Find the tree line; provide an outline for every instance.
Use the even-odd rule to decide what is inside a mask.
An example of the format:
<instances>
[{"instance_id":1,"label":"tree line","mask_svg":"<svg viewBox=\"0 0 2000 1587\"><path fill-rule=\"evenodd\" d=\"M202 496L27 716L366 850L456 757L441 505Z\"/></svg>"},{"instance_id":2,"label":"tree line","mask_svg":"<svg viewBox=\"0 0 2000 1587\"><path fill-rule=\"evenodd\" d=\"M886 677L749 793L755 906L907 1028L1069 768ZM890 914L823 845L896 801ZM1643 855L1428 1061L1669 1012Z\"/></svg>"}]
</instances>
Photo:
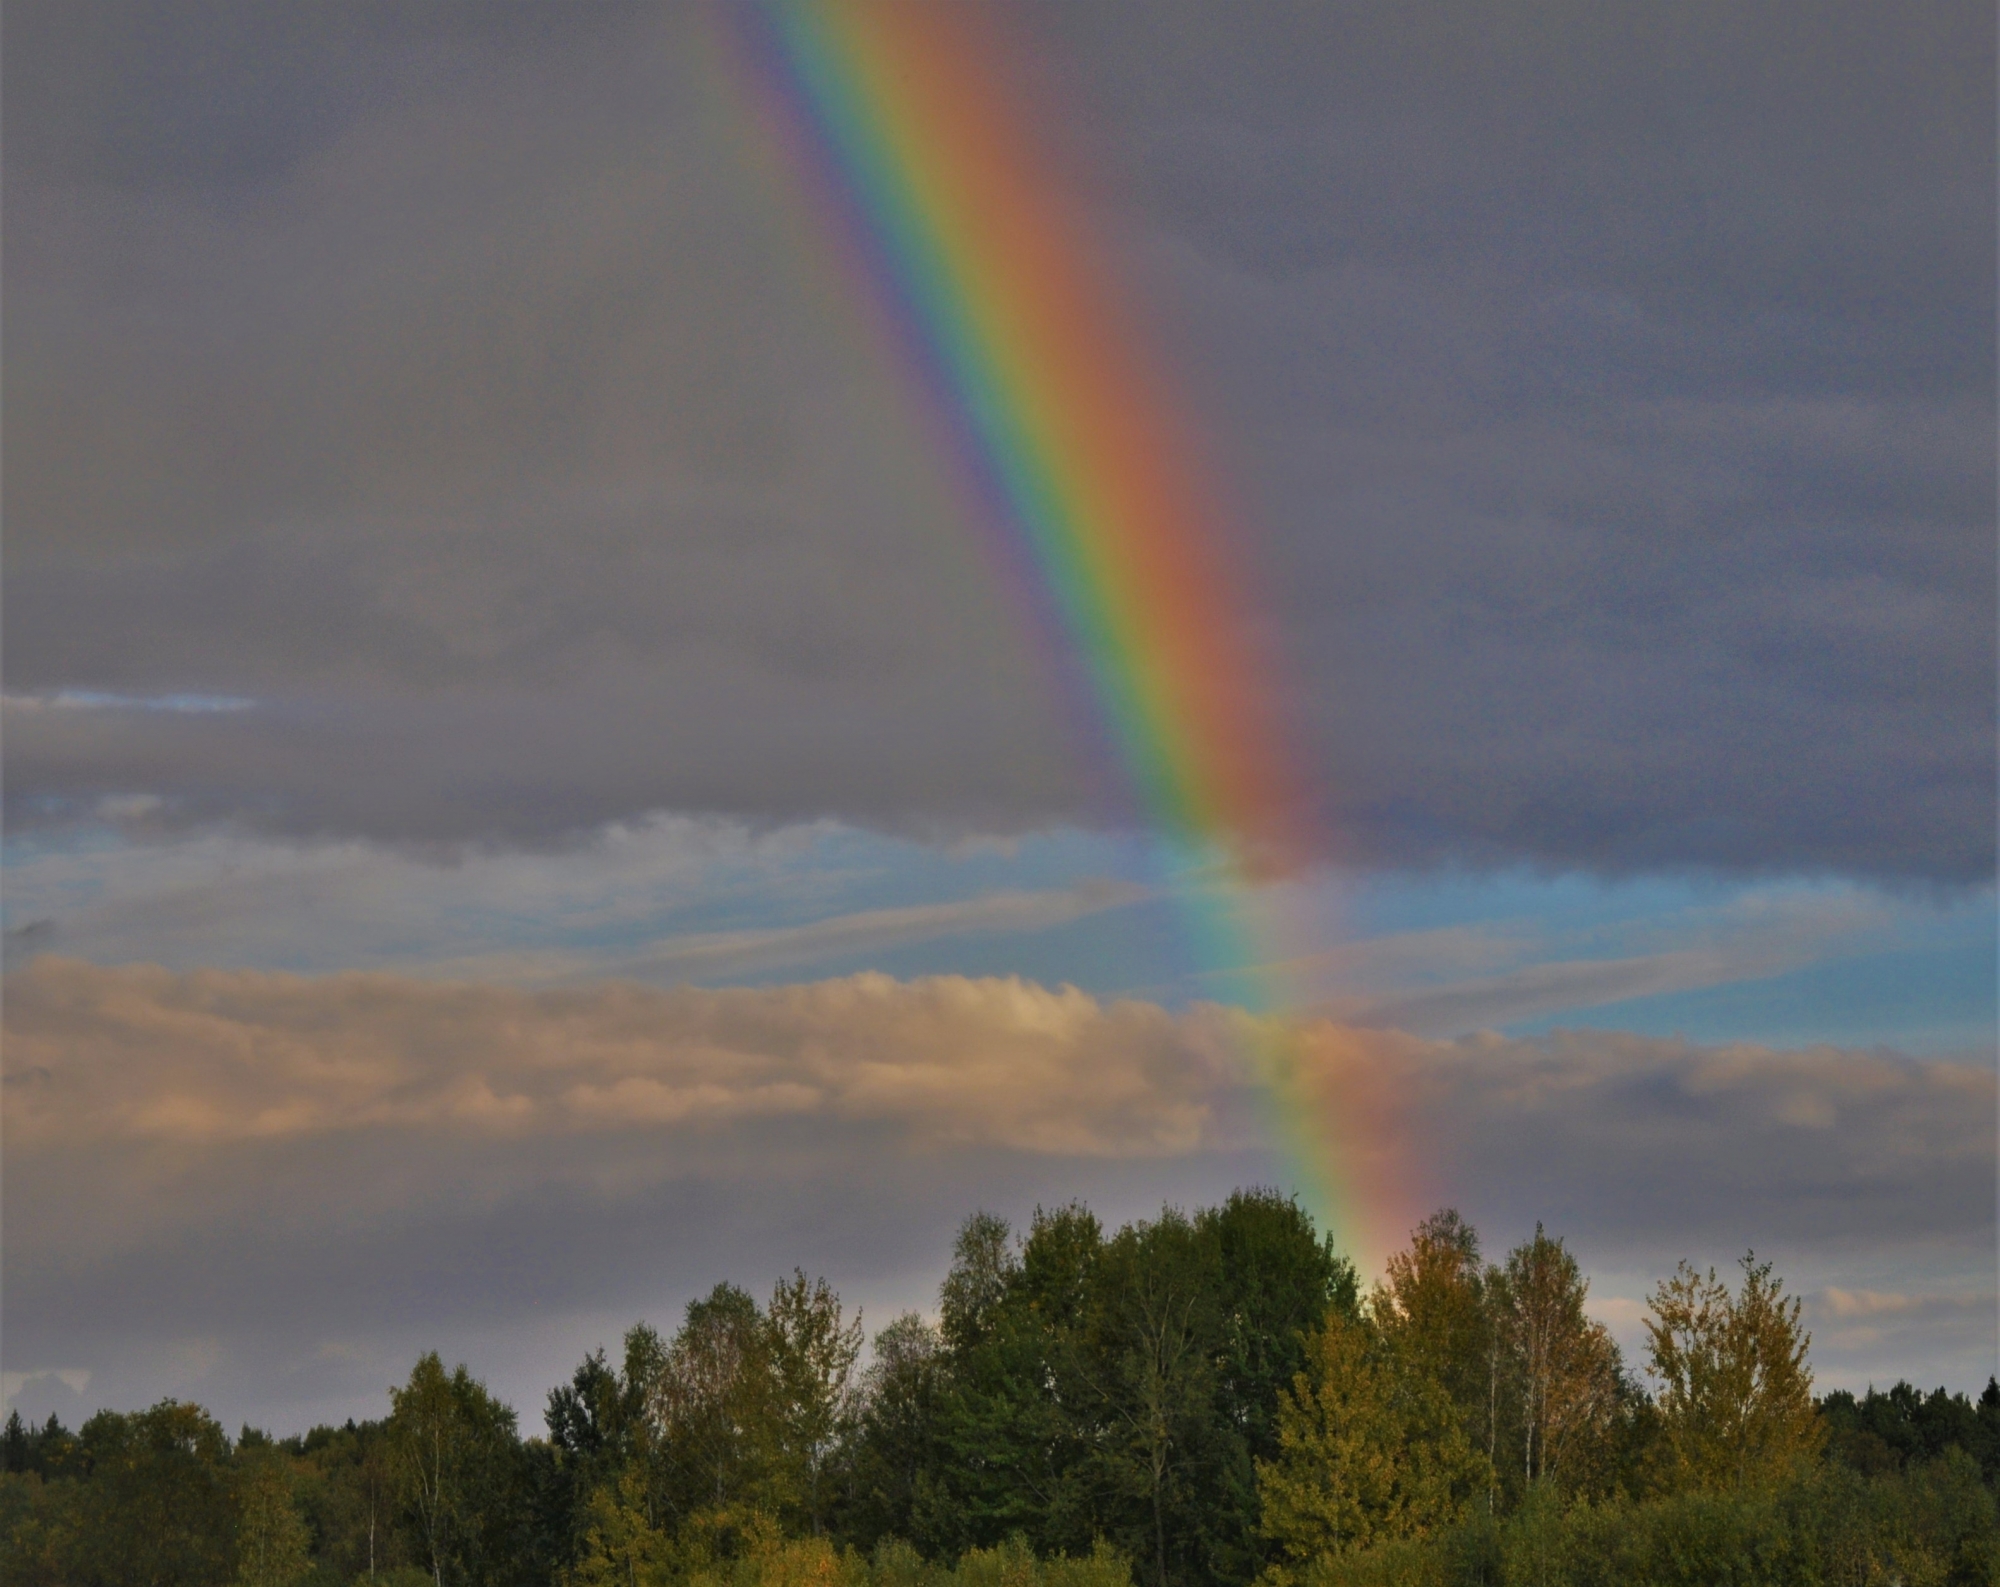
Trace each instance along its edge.
<instances>
[{"instance_id":1,"label":"tree line","mask_svg":"<svg viewBox=\"0 0 2000 1587\"><path fill-rule=\"evenodd\" d=\"M1241 1190L1220 1206L1107 1229L1081 1204L1038 1212L1022 1234L984 1212L961 1227L934 1318L902 1315L869 1340L826 1282L795 1271L764 1300L726 1283L691 1304L671 1336L637 1324L616 1354L595 1350L548 1397L534 1437L467 1370L428 1353L391 1393L388 1416L278 1440L246 1427L235 1440L192 1403L93 1415L76 1433L11 1417L0 1437L0 1574L11 1584L305 1584L767 1587L1329 1587L1358 1582L2000 1581L2000 1383L1978 1399L1910 1388L1815 1397L1799 1303L1754 1255L1729 1279L1683 1265L1651 1295L1645 1363L1635 1372L1586 1308L1588 1282L1562 1241L1543 1232L1489 1263L1471 1226L1450 1210L1424 1221L1371 1288L1290 1198Z\"/></svg>"}]
</instances>

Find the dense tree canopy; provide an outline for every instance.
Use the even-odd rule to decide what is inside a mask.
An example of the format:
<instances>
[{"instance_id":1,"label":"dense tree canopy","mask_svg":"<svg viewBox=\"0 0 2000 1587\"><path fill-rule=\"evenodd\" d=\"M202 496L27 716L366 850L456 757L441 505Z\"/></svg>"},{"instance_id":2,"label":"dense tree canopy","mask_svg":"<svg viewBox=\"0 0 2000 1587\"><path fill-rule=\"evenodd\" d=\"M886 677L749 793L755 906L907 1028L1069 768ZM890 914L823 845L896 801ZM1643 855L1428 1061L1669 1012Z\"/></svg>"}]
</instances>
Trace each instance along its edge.
<instances>
[{"instance_id":1,"label":"dense tree canopy","mask_svg":"<svg viewBox=\"0 0 2000 1587\"><path fill-rule=\"evenodd\" d=\"M1218 1206L1107 1229L1081 1204L1039 1211L1021 1234L984 1212L961 1227L934 1319L908 1313L867 1337L826 1281L794 1271L763 1300L726 1283L693 1302L671 1335L635 1324L617 1355L595 1349L546 1398L543 1436L528 1437L466 1367L427 1353L389 1394L386 1418L277 1440L247 1428L235 1440L194 1404L96 1414L77 1431L10 1418L0 1436L0 1575L10 1584L459 1587L791 1587L1274 1587L1396 1581L1987 1581L1999 1578L2000 1383L1979 1398L1896 1387L1814 1398L1801 1310L1768 1265L1746 1255L1736 1289L1684 1265L1655 1289L1642 1379L1587 1310L1588 1282L1561 1240L1543 1232L1489 1263L1473 1229L1449 1209L1424 1221L1364 1298L1357 1273L1287 1197L1245 1190Z\"/></svg>"}]
</instances>

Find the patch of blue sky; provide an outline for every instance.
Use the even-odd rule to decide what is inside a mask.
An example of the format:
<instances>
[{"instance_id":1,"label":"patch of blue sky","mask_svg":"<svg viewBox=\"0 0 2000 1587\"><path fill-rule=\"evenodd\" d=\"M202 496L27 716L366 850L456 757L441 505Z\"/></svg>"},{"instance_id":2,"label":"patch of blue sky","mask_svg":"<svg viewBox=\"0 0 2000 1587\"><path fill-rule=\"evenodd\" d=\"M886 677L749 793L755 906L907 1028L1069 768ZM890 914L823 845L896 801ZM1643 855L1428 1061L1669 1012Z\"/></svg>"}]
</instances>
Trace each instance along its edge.
<instances>
[{"instance_id":1,"label":"patch of blue sky","mask_svg":"<svg viewBox=\"0 0 2000 1587\"><path fill-rule=\"evenodd\" d=\"M1659 919L1724 904L1764 885L1715 876L1638 876L1602 878L1583 873L1545 874L1521 869L1487 873L1443 870L1427 872L1354 872L1333 881L1349 931L1356 937L1373 937L1451 927L1533 922L1543 930L1575 930L1617 925L1639 919ZM1843 892L1849 884L1833 884Z\"/></svg>"},{"instance_id":2,"label":"patch of blue sky","mask_svg":"<svg viewBox=\"0 0 2000 1587\"><path fill-rule=\"evenodd\" d=\"M1914 894L1845 881L1656 877L1616 879L1507 873L1496 875L1382 875L1353 879L1344 890L1351 937L1364 942L1400 934L1466 932L1512 944L1515 971L1558 963L1644 959L1712 951L1723 961L1710 982L1548 1011L1492 1024L1505 1035L1533 1035L1561 1027L1594 1026L1710 1042L1742 1039L1774 1044L1890 1045L1919 1053L1990 1053L1994 1045L2000 953L1992 888ZM1454 976L1448 958L1440 957L1419 984L1447 984Z\"/></svg>"},{"instance_id":3,"label":"patch of blue sky","mask_svg":"<svg viewBox=\"0 0 2000 1587\"><path fill-rule=\"evenodd\" d=\"M1996 1027L1996 941L1991 904L1914 933L1919 942L1882 951L1847 954L1774 976L1647 997L1576 1012L1521 1021L1501 1027L1506 1034L1536 1035L1561 1026L1595 1026L1710 1043L1741 1040L1786 1047L1824 1043L1845 1047L1888 1046L1918 1056L1962 1057L1989 1064L1993 1059Z\"/></svg>"},{"instance_id":4,"label":"patch of blue sky","mask_svg":"<svg viewBox=\"0 0 2000 1587\"><path fill-rule=\"evenodd\" d=\"M138 843L109 825L11 835L5 845L7 928L51 923L10 943L17 952L57 951L95 959L325 972L358 967L545 982L611 974L715 984L768 984L874 970L894 975L1011 976L1177 1006L1231 991L1195 949L1183 904L1162 890L1163 860L1148 838L1064 830L948 846L826 823L758 833L734 824L664 818L611 829L571 851L464 854L450 864L362 843L295 845L215 833ZM1922 1052L1990 1051L1995 1015L1995 928L1992 890L1921 896L1844 882L1442 873L1329 875L1309 884L1328 941L1297 943L1332 1015L1444 1037L1480 1027L1521 1035L1582 1024L1718 1041L1879 1043Z\"/></svg>"}]
</instances>

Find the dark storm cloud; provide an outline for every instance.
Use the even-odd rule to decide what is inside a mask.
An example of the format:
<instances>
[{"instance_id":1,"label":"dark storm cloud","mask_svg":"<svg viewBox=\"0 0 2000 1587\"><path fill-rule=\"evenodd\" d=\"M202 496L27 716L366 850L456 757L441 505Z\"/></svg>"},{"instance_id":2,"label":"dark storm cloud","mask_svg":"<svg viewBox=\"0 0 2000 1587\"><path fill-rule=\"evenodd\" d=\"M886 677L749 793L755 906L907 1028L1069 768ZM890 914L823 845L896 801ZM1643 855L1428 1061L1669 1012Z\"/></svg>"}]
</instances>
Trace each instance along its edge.
<instances>
[{"instance_id":1,"label":"dark storm cloud","mask_svg":"<svg viewBox=\"0 0 2000 1587\"><path fill-rule=\"evenodd\" d=\"M362 9L350 13L13 7L8 18L8 689L207 694L258 700L234 714L9 709L8 808L18 822L151 794L156 821L232 816L284 831L536 839L656 807L848 818L939 830L1020 828L1093 808L1038 669L850 306L745 130L694 13ZM1445 10L1154 6L1140 35L1123 7L1019 7L1023 92L1075 110L1065 139L1230 465L1331 822L1358 859L1823 869L1962 880L1991 872L1993 839L1992 20L1987 8Z\"/></svg>"}]
</instances>

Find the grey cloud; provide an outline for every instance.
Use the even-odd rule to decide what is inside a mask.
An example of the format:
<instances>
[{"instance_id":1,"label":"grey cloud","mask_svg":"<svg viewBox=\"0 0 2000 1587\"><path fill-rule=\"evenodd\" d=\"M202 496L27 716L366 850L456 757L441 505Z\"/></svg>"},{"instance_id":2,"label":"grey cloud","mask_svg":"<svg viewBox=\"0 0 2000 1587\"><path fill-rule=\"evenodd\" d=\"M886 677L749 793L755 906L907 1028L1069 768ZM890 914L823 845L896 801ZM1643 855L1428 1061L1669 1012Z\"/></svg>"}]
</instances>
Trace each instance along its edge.
<instances>
[{"instance_id":1,"label":"grey cloud","mask_svg":"<svg viewBox=\"0 0 2000 1587\"><path fill-rule=\"evenodd\" d=\"M9 688L256 698L230 718L9 715L6 800L16 824L89 815L105 795L159 797L156 825L230 818L289 833L536 842L657 808L856 820L942 834L1110 816L1102 748L1064 722L1046 663L983 564L864 329L750 138L693 11L363 10L342 21L214 7L15 7L8 53ZM1293 710L1333 830L1358 860L1856 872L1962 881L1991 874L1994 818L1992 15L1979 5L1746 13L1734 7L1395 10L1165 5L1138 39L1114 7L1006 7L1029 111L1076 165L1236 482Z\"/></svg>"},{"instance_id":2,"label":"grey cloud","mask_svg":"<svg viewBox=\"0 0 2000 1587\"><path fill-rule=\"evenodd\" d=\"M1287 1174L1266 1148L1247 1055L1272 1033L1243 1014L1202 1006L1182 1014L1009 982L864 976L806 986L672 993L615 983L541 992L385 976L109 970L47 959L8 978L5 1239L8 1371L89 1370L94 1399L193 1391L292 1424L313 1404L350 1414L428 1345L505 1361L525 1405L607 1332L723 1276L760 1286L796 1260L885 1305L927 1304L956 1221L983 1201L1013 1211L1081 1194L1121 1218ZM1995 1081L1991 1069L1824 1047L1709 1046L1596 1032L1447 1041L1317 1025L1297 1038L1304 1086L1345 1141L1332 1161L1365 1192L1390 1243L1430 1206L1456 1201L1500 1250L1544 1220L1579 1250L1615 1320L1682 1256L1722 1266L1753 1244L1813 1303L1829 1382L1901 1373L1975 1386L1991 1368L1991 1313L1947 1299L1992 1292Z\"/></svg>"}]
</instances>

